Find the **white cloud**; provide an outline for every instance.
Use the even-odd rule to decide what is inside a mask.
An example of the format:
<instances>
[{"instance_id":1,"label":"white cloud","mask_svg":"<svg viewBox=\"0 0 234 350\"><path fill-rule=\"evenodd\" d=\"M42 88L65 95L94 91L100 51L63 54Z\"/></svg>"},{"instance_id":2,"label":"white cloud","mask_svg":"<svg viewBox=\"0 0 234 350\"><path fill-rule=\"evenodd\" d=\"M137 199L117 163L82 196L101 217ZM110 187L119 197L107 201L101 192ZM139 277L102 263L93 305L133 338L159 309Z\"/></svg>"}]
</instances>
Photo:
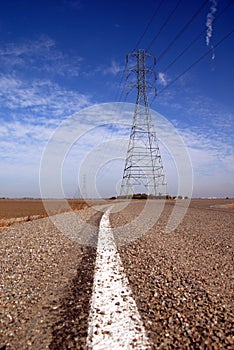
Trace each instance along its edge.
<instances>
[{"instance_id":1,"label":"white cloud","mask_svg":"<svg viewBox=\"0 0 234 350\"><path fill-rule=\"evenodd\" d=\"M90 97L61 86L48 79L40 79L31 77L30 79L22 79L13 72L11 75L0 74L0 163L0 196L39 196L39 172L41 155L49 139L58 125L69 115L73 114L86 106L90 105ZM12 49L15 55L23 53L17 51L16 48Z\"/></svg>"},{"instance_id":2,"label":"white cloud","mask_svg":"<svg viewBox=\"0 0 234 350\"><path fill-rule=\"evenodd\" d=\"M219 196L234 196L234 181L233 177L234 169L234 151L233 146L224 139L222 133L215 135L209 130L203 129L201 126L193 129L191 128L182 129L181 134L188 148L191 158L194 171L194 195L198 196L212 196L210 195Z\"/></svg>"},{"instance_id":3,"label":"white cloud","mask_svg":"<svg viewBox=\"0 0 234 350\"><path fill-rule=\"evenodd\" d=\"M9 56L7 57L14 56L26 56L32 54L41 53L45 53L45 49L49 51L52 47L55 47L55 42L51 39L47 37L41 37L40 39L36 41L32 41L22 42L21 44L17 44L11 43L5 46L6 47L1 47L0 52L0 56Z\"/></svg>"},{"instance_id":4,"label":"white cloud","mask_svg":"<svg viewBox=\"0 0 234 350\"><path fill-rule=\"evenodd\" d=\"M194 195L199 196L218 196L225 195L234 197L234 180L233 176L234 172L234 151L233 136L231 131L234 127L234 116L227 106L220 105L218 102L206 97L200 95L198 91L194 91L194 89L187 90L187 94L182 99L179 95L177 89L168 90L157 99L156 108L163 114L165 111L167 117L170 119L181 134L188 148L192 161L195 181L194 184ZM168 167L166 162L165 167Z\"/></svg>"},{"instance_id":5,"label":"white cloud","mask_svg":"<svg viewBox=\"0 0 234 350\"><path fill-rule=\"evenodd\" d=\"M213 25L214 15L217 10L217 1L215 0L210 0L211 4L210 9L210 11L207 16L206 25L207 29L206 34L206 45L209 46L210 44L210 40L212 36L213 29Z\"/></svg>"},{"instance_id":6,"label":"white cloud","mask_svg":"<svg viewBox=\"0 0 234 350\"><path fill-rule=\"evenodd\" d=\"M69 115L88 105L90 102L88 96L63 88L56 84L48 80L34 80L30 82L21 80L11 76L0 75L0 84L1 94L0 92L1 109L7 108L10 114L17 110L19 113L23 113L27 115L27 113L36 114L37 116L42 115L50 117L53 116L64 116ZM30 112L26 110L30 108Z\"/></svg>"},{"instance_id":7,"label":"white cloud","mask_svg":"<svg viewBox=\"0 0 234 350\"><path fill-rule=\"evenodd\" d=\"M40 158L47 141L65 116L70 115L89 104L88 97L63 88L47 80L34 80L29 87L28 82L9 76L0 75L1 103L0 117L4 115L0 124L1 140L0 146L1 152L1 183L7 183L7 174L12 174L9 178L8 187L4 186L5 192L0 195L10 195L10 181L13 185L15 173L20 179L22 188L28 191L27 182L32 175L31 183L38 184ZM230 131L233 116L226 115L208 100L202 100L198 96L192 100L186 101L183 109L178 102L178 106L173 106L178 117L183 113L183 121L187 119L188 125L183 125L176 119L178 131L183 137L191 156L195 175L195 195L203 195L218 195L217 188L218 183L221 192L221 182L229 184L230 191L224 194L230 196L233 183L233 151L232 142L226 135L226 130ZM102 108L90 112L85 110L77 114L77 124L59 135L66 146L71 136L75 138L77 130L82 131L87 127L104 124L108 121L120 123L122 120L128 122L128 127L124 123L113 126L108 125L98 128L84 136L80 143L71 151L65 164L64 177L67 193L72 194L71 184L75 184L76 172L82 159L92 150L93 145L103 144L118 136L127 141L129 137L130 127L132 122L133 110L123 116L121 114L121 106L116 105L116 109L106 109L104 115ZM114 148L123 154L123 159L126 155L126 146L122 141L116 148L116 144L106 143L107 147L102 148L98 146L94 152L95 163L99 164L104 159L110 157ZM163 160L164 166L171 173L175 171L167 156ZM190 123L194 116L201 121L204 117L204 123L196 125ZM117 164L113 170L122 176L122 170ZM172 187L175 181L170 173L169 180ZM28 195L35 192L30 191L21 195ZM8 121L5 117L4 113L9 113ZM18 184L16 182L14 189L16 194ZM202 184L207 182L207 188ZM216 130L214 135L213 123ZM167 103L171 104L170 98ZM156 123L156 128L160 126Z\"/></svg>"},{"instance_id":8,"label":"white cloud","mask_svg":"<svg viewBox=\"0 0 234 350\"><path fill-rule=\"evenodd\" d=\"M187 94L182 97L179 94L177 89L167 90L156 99L155 107L162 114L166 111L166 116L179 128L189 127L192 131L197 126L204 132L212 134L215 138L217 137L216 132L226 143L234 145L233 144L232 136L230 132L234 127L234 116L227 106L218 104L220 103L200 94L199 91L187 88ZM181 91L181 87L179 87L179 92Z\"/></svg>"},{"instance_id":9,"label":"white cloud","mask_svg":"<svg viewBox=\"0 0 234 350\"><path fill-rule=\"evenodd\" d=\"M108 74L117 75L121 70L122 72L122 66L114 60L112 60L111 65L110 67L104 68L102 70L103 74Z\"/></svg>"},{"instance_id":10,"label":"white cloud","mask_svg":"<svg viewBox=\"0 0 234 350\"><path fill-rule=\"evenodd\" d=\"M210 0L211 6L210 5L210 10L207 16L206 23L206 29L207 27L206 34L206 44L209 48L210 45L212 50L212 60L216 59L215 58L215 54L214 50L213 45L211 45L211 40L213 31L213 27L214 15L217 10L217 1L215 0Z\"/></svg>"},{"instance_id":11,"label":"white cloud","mask_svg":"<svg viewBox=\"0 0 234 350\"><path fill-rule=\"evenodd\" d=\"M82 61L81 57L72 55L72 57L69 55L64 53L57 48L55 41L50 38L42 35L38 40L32 41L26 41L19 43L10 43L0 48L0 60L1 66L9 71L9 69L17 70L18 68L22 68L26 71L28 70L35 75L44 72L65 76L78 76L80 73L80 66Z\"/></svg>"},{"instance_id":12,"label":"white cloud","mask_svg":"<svg viewBox=\"0 0 234 350\"><path fill-rule=\"evenodd\" d=\"M159 84L163 86L163 87L167 86L168 82L168 79L165 73L159 72L158 76L158 80Z\"/></svg>"}]
</instances>

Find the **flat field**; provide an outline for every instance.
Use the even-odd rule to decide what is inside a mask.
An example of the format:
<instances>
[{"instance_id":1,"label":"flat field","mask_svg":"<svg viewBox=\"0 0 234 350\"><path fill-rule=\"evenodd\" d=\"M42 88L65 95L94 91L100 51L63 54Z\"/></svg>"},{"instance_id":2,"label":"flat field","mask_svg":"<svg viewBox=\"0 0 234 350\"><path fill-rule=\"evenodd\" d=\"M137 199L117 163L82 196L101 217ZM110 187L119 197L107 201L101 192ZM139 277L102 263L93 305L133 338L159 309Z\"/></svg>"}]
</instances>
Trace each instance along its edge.
<instances>
[{"instance_id":1,"label":"flat field","mask_svg":"<svg viewBox=\"0 0 234 350\"><path fill-rule=\"evenodd\" d=\"M87 208L96 204L111 203L116 203L116 201L102 201L98 200L94 201L88 201L88 203L84 200L80 200L70 199L66 202L63 200L51 200L31 199L0 199L0 229L10 226L13 224L26 221L30 221L44 217L64 212L70 210L78 210L82 209ZM214 199L192 199L190 203L190 207L207 209L214 210L219 210L227 211L234 210L234 199L228 199L216 198ZM168 204L173 206L175 203L174 199L170 201L167 201ZM138 200L134 200L134 202L138 202ZM180 201L183 203L183 200Z\"/></svg>"},{"instance_id":2,"label":"flat field","mask_svg":"<svg viewBox=\"0 0 234 350\"><path fill-rule=\"evenodd\" d=\"M207 208L215 210L233 210L234 208L234 200L233 198L229 199L220 198L208 199L194 199L196 198L192 199L190 203L190 207L205 208Z\"/></svg>"},{"instance_id":3,"label":"flat field","mask_svg":"<svg viewBox=\"0 0 234 350\"><path fill-rule=\"evenodd\" d=\"M47 212L44 206L45 202L49 207L54 209L54 213L61 212L66 209L63 200L45 200L44 202L40 199L0 199L0 219L20 217L35 215L47 216ZM190 207L194 207L216 209L234 209L234 199L228 199L216 198L214 199L192 199L190 203ZM83 200L68 199L68 203L73 210L79 210L89 205ZM175 201L166 201L173 205ZM99 205L101 201L97 201ZM96 203L94 200L92 204Z\"/></svg>"},{"instance_id":4,"label":"flat field","mask_svg":"<svg viewBox=\"0 0 234 350\"><path fill-rule=\"evenodd\" d=\"M40 218L48 216L48 211L50 215L64 212L69 210L69 206L73 210L78 210L89 207L84 200L68 200L68 206L65 205L64 201L60 200L47 200L43 202L41 199L0 199L0 228L6 227L11 225L16 222L29 221ZM46 204L46 209L44 205L44 204Z\"/></svg>"}]
</instances>

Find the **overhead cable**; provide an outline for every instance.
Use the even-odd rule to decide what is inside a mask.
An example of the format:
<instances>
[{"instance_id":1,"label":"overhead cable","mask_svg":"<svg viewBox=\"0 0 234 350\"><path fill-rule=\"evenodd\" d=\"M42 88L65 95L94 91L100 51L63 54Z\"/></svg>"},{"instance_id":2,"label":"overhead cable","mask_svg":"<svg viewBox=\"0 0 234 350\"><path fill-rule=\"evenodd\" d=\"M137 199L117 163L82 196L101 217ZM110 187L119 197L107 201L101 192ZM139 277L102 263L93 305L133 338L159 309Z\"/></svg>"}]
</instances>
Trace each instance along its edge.
<instances>
[{"instance_id":1,"label":"overhead cable","mask_svg":"<svg viewBox=\"0 0 234 350\"><path fill-rule=\"evenodd\" d=\"M135 51L138 47L140 43L145 35L154 19L158 13L161 6L164 0L161 0L159 4L154 12L145 29L140 37L137 42L133 51Z\"/></svg>"},{"instance_id":2,"label":"overhead cable","mask_svg":"<svg viewBox=\"0 0 234 350\"><path fill-rule=\"evenodd\" d=\"M206 29L204 29L184 48L180 54L176 56L174 60L163 70L163 74L164 73L175 64L178 60L180 58L195 44L198 40L206 31ZM214 22L223 15L231 4L233 4L233 0L231 0L223 10L214 18Z\"/></svg>"},{"instance_id":3,"label":"overhead cable","mask_svg":"<svg viewBox=\"0 0 234 350\"><path fill-rule=\"evenodd\" d=\"M158 59L158 61L165 55L174 44L185 31L190 25L193 21L195 19L205 6L206 4L209 0L205 0L198 9L189 20L176 35L170 43L159 56Z\"/></svg>"},{"instance_id":4,"label":"overhead cable","mask_svg":"<svg viewBox=\"0 0 234 350\"><path fill-rule=\"evenodd\" d=\"M164 22L155 36L150 43L146 50L147 52L151 46L161 33L164 28L170 20L172 16L173 16L177 9L181 1L182 0L178 0L180 1L177 1L176 5Z\"/></svg>"},{"instance_id":5,"label":"overhead cable","mask_svg":"<svg viewBox=\"0 0 234 350\"><path fill-rule=\"evenodd\" d=\"M167 85L161 90L160 90L158 94L163 92L166 89L176 82L179 79L190 70L203 59L211 52L222 43L231 36L234 32L234 30L231 30L230 32L226 34L223 38L210 49L204 53L195 61L186 69L174 79Z\"/></svg>"}]
</instances>

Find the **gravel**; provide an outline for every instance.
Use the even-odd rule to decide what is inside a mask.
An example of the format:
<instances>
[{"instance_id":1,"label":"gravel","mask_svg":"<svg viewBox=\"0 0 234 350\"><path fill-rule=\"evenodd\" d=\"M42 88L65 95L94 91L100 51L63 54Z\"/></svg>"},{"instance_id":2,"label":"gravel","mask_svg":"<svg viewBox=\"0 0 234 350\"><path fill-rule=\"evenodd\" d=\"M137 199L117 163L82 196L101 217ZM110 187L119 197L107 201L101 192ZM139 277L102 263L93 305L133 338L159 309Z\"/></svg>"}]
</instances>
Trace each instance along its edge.
<instances>
[{"instance_id":1,"label":"gravel","mask_svg":"<svg viewBox=\"0 0 234 350\"><path fill-rule=\"evenodd\" d=\"M170 234L165 234L165 227L172 209L171 205L167 205L157 224L142 237L126 245L121 246L119 250L124 267L129 279L138 308L152 343L152 349L233 349L234 344L233 331L233 244L234 222L234 213L191 208L178 228ZM134 203L119 215L113 214L111 218L112 226L119 226L127 223L141 211L144 205L143 203Z\"/></svg>"},{"instance_id":2,"label":"gravel","mask_svg":"<svg viewBox=\"0 0 234 350\"><path fill-rule=\"evenodd\" d=\"M152 349L234 349L233 330L233 249L234 213L230 211L212 210L207 207L190 207L183 221L174 232L165 234L165 227L173 206L168 203L159 219L155 219L157 212L152 208L148 220L152 220L148 232L142 232L142 226L138 224L134 226L124 226L122 238L121 231L115 232L119 251L137 306L152 345ZM77 212L78 217L92 225L78 227L74 218L69 212L52 217L61 230L65 230L66 234L61 233L51 222L49 218L39 219L35 221L22 223L1 231L1 257L2 279L1 284L2 318L0 348L6 346L6 349L33 349L37 350L52 349L85 349L90 301L93 285L93 277L96 255L97 228L102 214L91 208ZM119 213L112 213L110 219L113 227L120 227L138 217L144 206L144 202L134 202Z\"/></svg>"},{"instance_id":3,"label":"gravel","mask_svg":"<svg viewBox=\"0 0 234 350\"><path fill-rule=\"evenodd\" d=\"M34 221L20 224L1 231L1 284L0 288L1 298L1 327L0 348L6 346L7 349L47 349L56 348L49 344L54 344L54 329L56 322L59 324L67 311L64 307L64 300L69 301L69 291L74 283L80 279L80 274L83 270L83 262L90 254L89 248L81 245L60 232L51 222L49 218L45 218ZM88 221L95 213L97 224L100 217L92 208L79 211L79 216ZM69 213L59 214L60 223L63 219L66 224L69 220ZM93 230L97 232L94 225Z\"/></svg>"}]
</instances>

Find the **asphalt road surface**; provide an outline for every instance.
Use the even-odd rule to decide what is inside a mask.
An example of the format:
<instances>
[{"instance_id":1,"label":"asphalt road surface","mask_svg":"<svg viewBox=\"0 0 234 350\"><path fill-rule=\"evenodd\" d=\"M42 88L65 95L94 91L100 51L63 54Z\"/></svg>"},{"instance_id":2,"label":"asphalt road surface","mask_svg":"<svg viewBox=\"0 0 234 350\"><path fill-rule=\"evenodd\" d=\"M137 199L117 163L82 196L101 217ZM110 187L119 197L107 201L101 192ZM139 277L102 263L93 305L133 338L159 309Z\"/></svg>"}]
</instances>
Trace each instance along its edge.
<instances>
[{"instance_id":1,"label":"asphalt road surface","mask_svg":"<svg viewBox=\"0 0 234 350\"><path fill-rule=\"evenodd\" d=\"M124 207L115 203L102 206L104 213L94 208L85 209L75 213L66 213L16 225L1 231L1 328L0 349L89 349L234 349L233 326L233 252L234 212L221 206L217 208L202 204L191 205L182 221L174 231L168 233L168 222L174 206L170 202L163 207L152 202L136 201ZM184 205L182 200L177 213L179 217L184 211Z\"/></svg>"}]
</instances>

